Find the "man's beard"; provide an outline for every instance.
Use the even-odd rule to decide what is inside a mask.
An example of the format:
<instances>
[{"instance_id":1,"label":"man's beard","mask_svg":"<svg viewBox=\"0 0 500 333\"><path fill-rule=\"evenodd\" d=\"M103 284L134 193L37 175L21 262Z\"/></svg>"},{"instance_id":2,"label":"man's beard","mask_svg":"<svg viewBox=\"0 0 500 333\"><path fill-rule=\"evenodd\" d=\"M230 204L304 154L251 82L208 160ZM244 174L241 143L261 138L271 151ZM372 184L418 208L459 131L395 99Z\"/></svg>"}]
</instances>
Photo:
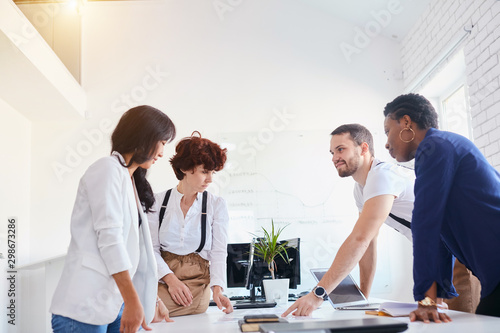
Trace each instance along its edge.
<instances>
[{"instance_id":1,"label":"man's beard","mask_svg":"<svg viewBox=\"0 0 500 333\"><path fill-rule=\"evenodd\" d=\"M359 167L359 158L353 157L348 161L344 160L345 166L342 170L338 169L337 170L340 177L347 177L351 176L356 172Z\"/></svg>"}]
</instances>

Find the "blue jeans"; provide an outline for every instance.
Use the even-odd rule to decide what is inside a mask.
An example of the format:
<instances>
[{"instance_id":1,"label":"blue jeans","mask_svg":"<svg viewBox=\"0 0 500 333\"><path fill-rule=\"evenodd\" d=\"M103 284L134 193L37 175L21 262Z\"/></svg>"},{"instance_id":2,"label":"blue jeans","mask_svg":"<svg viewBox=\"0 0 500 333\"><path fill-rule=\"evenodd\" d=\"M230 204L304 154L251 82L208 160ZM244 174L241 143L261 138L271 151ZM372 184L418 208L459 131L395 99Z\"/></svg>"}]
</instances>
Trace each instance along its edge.
<instances>
[{"instance_id":1,"label":"blue jeans","mask_svg":"<svg viewBox=\"0 0 500 333\"><path fill-rule=\"evenodd\" d=\"M119 333L120 329L121 319L123 311L123 304L116 319L112 323L104 325L95 325L83 323L63 316L57 315L52 314L52 328L54 333Z\"/></svg>"}]
</instances>

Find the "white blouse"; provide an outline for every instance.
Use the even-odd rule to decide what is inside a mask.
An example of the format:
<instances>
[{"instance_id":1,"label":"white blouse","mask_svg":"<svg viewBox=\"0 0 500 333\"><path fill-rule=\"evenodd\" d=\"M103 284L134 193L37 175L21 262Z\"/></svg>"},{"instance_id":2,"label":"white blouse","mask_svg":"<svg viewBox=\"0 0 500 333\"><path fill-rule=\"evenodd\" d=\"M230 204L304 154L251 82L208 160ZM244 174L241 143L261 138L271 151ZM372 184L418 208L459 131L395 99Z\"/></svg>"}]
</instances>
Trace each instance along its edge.
<instances>
[{"instance_id":1,"label":"white blouse","mask_svg":"<svg viewBox=\"0 0 500 333\"><path fill-rule=\"evenodd\" d=\"M183 195L175 187L171 192L160 230L159 229L159 214L165 195L166 191L155 194L156 201L148 217L154 252L157 260L158 274L159 279L172 272L161 256L160 249L179 255L185 255L195 252L199 247L201 240L201 227L202 193L198 193L197 197L187 213L185 218L180 206L180 202ZM229 218L225 200L208 192L207 201L207 228L205 245L199 255L210 262L210 287L217 285L225 289L226 283L227 232Z\"/></svg>"}]
</instances>

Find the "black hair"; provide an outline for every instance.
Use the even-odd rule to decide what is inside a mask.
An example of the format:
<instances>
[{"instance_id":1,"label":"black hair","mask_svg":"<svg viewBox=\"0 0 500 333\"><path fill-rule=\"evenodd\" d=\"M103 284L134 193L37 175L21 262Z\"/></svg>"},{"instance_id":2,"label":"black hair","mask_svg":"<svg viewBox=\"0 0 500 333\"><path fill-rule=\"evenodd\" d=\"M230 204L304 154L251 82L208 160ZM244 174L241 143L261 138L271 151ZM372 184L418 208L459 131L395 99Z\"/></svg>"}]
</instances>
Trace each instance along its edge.
<instances>
[{"instance_id":1,"label":"black hair","mask_svg":"<svg viewBox=\"0 0 500 333\"><path fill-rule=\"evenodd\" d=\"M419 94L409 93L410 94L401 95L396 98L385 106L384 112L384 116L390 116L391 119L397 120L401 119L404 115L408 115L418 126L421 130L426 130L430 128L438 128L438 116L433 106L426 98Z\"/></svg>"},{"instance_id":2,"label":"black hair","mask_svg":"<svg viewBox=\"0 0 500 333\"><path fill-rule=\"evenodd\" d=\"M151 106L143 105L132 108L124 113L118 123L111 136L112 146L112 151L116 151L123 155L131 153L132 155L128 165L122 165L127 168L134 163L141 164L152 158L159 141L165 141L170 142L175 138L176 132L174 124L168 116L161 111ZM139 167L135 171L133 175L140 201L147 213L150 209L155 201L152 189L146 178L147 170Z\"/></svg>"},{"instance_id":3,"label":"black hair","mask_svg":"<svg viewBox=\"0 0 500 333\"><path fill-rule=\"evenodd\" d=\"M371 133L368 129L363 126L359 124L345 124L338 127L333 131L332 131L331 135L338 135L346 133L349 133L353 141L359 146L364 142L368 143L370 155L374 156L373 137Z\"/></svg>"}]
</instances>

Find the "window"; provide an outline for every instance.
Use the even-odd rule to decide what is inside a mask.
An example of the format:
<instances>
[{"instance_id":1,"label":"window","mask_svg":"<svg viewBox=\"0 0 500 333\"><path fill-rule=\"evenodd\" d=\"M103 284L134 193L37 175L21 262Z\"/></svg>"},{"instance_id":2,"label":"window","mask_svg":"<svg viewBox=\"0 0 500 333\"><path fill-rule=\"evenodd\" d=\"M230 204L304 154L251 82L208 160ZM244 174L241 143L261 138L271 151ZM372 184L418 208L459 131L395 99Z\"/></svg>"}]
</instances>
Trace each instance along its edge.
<instances>
[{"instance_id":1,"label":"window","mask_svg":"<svg viewBox=\"0 0 500 333\"><path fill-rule=\"evenodd\" d=\"M439 127L440 129L460 134L473 141L469 107L467 86L465 82L465 63L463 49L450 58L446 65L441 68L437 73L429 73L432 77L424 87L417 92L429 99L435 108L439 116Z\"/></svg>"},{"instance_id":2,"label":"window","mask_svg":"<svg viewBox=\"0 0 500 333\"><path fill-rule=\"evenodd\" d=\"M466 92L465 85L461 85L460 87L442 101L441 106L441 123L442 129L460 134L472 140L469 115L467 104Z\"/></svg>"}]
</instances>

